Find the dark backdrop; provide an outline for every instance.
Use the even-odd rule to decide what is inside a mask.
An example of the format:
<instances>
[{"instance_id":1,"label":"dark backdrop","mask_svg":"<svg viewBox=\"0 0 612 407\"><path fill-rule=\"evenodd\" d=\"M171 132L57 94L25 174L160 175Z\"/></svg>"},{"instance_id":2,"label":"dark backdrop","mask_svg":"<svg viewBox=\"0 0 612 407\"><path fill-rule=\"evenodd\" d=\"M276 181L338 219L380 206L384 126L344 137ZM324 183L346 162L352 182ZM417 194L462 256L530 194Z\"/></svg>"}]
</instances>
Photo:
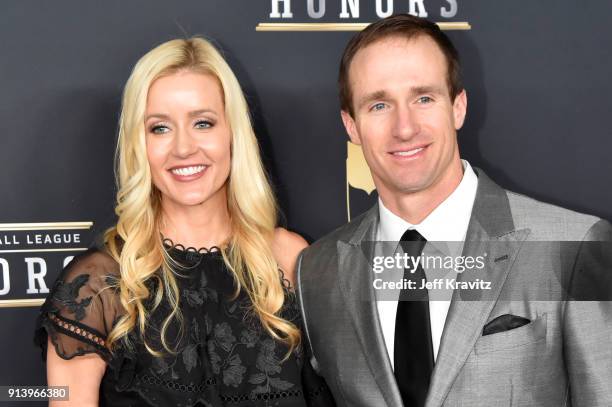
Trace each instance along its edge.
<instances>
[{"instance_id":1,"label":"dark backdrop","mask_svg":"<svg viewBox=\"0 0 612 407\"><path fill-rule=\"evenodd\" d=\"M346 137L340 121L336 87L338 61L351 32L255 32L260 22L368 22L376 20L374 1L362 1L359 19L339 20L340 0L327 0L325 16L320 21L307 17L305 1L292 0L293 19L271 20L271 0L187 0L176 2L157 0L109 0L97 2L78 0L3 0L0 4L0 223L92 221L91 237L113 223L114 190L112 164L121 91L133 64L147 51L164 40L198 34L211 38L222 48L246 92L264 155L289 226L312 241L346 221ZM610 187L612 140L611 114L612 30L612 3L600 1L457 1L458 13L451 19L441 18L439 8L447 2L424 0L430 18L436 21L468 21L473 27L468 31L449 31L462 56L469 103L467 121L459 136L462 155L507 188L574 209L612 219L612 194ZM36 307L0 308L0 385L35 385L44 383L44 367L31 339ZM0 299L44 298L26 293L24 259L0 253L10 264L11 291ZM60 261L49 261L46 282L49 287L59 271ZM409 0L395 0L395 12L407 12Z\"/></svg>"}]
</instances>

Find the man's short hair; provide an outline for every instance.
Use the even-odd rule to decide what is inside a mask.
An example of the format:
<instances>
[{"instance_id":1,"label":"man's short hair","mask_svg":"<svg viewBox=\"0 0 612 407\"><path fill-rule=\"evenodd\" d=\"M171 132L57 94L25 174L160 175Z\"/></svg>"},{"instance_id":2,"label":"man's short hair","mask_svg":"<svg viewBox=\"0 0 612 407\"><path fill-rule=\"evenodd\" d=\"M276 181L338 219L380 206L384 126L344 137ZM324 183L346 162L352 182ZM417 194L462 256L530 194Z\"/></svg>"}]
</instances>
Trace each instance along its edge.
<instances>
[{"instance_id":1,"label":"man's short hair","mask_svg":"<svg viewBox=\"0 0 612 407\"><path fill-rule=\"evenodd\" d=\"M447 83L451 100L452 102L463 89L460 70L460 65L458 52L446 34L444 34L436 24L425 19L406 14L397 14L371 24L352 38L345 49L341 61L338 82L341 109L348 112L354 117L352 102L352 92L349 80L349 71L351 62L358 51L378 41L393 37L404 38L409 40L422 36L427 36L434 40L444 54L447 64Z\"/></svg>"}]
</instances>

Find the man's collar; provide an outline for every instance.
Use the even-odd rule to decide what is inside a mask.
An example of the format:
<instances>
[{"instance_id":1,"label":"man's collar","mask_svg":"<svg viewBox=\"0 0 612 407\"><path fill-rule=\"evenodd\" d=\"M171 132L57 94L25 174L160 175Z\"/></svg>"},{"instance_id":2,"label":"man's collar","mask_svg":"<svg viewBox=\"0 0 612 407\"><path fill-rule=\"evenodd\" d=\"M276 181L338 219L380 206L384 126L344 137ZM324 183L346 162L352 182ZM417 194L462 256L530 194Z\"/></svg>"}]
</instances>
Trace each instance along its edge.
<instances>
[{"instance_id":1,"label":"man's collar","mask_svg":"<svg viewBox=\"0 0 612 407\"><path fill-rule=\"evenodd\" d=\"M462 160L464 171L462 179L456 189L419 224L414 225L406 221L389 210L379 197L379 217L378 240L385 241L398 241L407 229L415 229L429 241L461 241L465 239L478 186L478 179L471 166L466 160Z\"/></svg>"}]
</instances>

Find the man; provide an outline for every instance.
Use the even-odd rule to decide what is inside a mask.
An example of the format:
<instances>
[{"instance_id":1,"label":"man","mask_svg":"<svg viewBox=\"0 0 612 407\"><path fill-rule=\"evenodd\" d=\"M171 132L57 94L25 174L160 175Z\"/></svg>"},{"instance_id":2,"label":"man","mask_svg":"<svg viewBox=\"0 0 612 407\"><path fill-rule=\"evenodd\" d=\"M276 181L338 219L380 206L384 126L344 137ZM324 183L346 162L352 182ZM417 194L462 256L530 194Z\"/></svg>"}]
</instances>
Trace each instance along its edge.
<instances>
[{"instance_id":1,"label":"man","mask_svg":"<svg viewBox=\"0 0 612 407\"><path fill-rule=\"evenodd\" d=\"M461 84L457 52L448 38L431 22L407 15L396 15L373 24L350 40L341 62L339 82L343 123L352 142L361 146L379 195L378 205L304 250L298 262L298 289L312 365L327 381L339 406L612 406L612 301L579 301L575 299L610 299L606 290L597 298L589 298L588 287L597 287L589 277L594 255L609 259L609 253L588 244L612 241L612 227L607 221L546 204L500 188L480 170L460 159L456 133L466 116L467 96ZM491 287L476 292L476 297L452 291L452 300L434 301L425 289L425 301L403 301L405 288L394 301L383 301L373 285L372 258L365 241L460 241L463 258L485 256L485 274L457 274L458 281L474 281L477 276L489 282ZM411 273L431 281L428 271L415 266ZM580 296L574 288L581 279L590 282ZM411 251L411 256L418 256L423 246Z\"/></svg>"}]
</instances>

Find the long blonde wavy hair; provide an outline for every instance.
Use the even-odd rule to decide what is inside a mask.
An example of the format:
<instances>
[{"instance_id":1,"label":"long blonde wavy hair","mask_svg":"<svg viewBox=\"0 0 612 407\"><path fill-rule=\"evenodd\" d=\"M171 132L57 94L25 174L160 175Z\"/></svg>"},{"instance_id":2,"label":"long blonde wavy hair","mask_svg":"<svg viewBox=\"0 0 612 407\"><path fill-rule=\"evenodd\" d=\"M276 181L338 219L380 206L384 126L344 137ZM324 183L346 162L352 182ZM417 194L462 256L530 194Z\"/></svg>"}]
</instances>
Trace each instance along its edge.
<instances>
[{"instance_id":1,"label":"long blonde wavy hair","mask_svg":"<svg viewBox=\"0 0 612 407\"><path fill-rule=\"evenodd\" d=\"M118 191L115 211L118 217L118 223L105 232L106 248L119 264L121 276L116 283L121 304L126 312L118 321L107 338L107 346L111 349L120 339L130 346L129 335L137 326L148 351L156 357L162 353L151 346L144 336L148 317L165 296L173 311L163 321L160 339L166 351L173 352L166 339L167 329L174 318L182 320L179 308L180 293L171 267L174 263L165 250L160 232L161 214L161 194L153 184L146 152L144 117L149 87L158 78L184 70L212 75L217 78L223 90L225 114L231 129L231 160L230 173L227 183L227 202L232 234L222 258L237 281L236 295L241 289L247 293L252 303L252 310L259 318L263 326L272 337L287 344L290 352L300 344L300 332L294 324L279 315L285 298L276 260L272 252L271 245L277 221L277 205L260 158L259 147L253 131L246 101L236 77L217 49L206 40L196 37L188 39L176 39L161 44L142 57L135 66L126 84L123 96L115 160ZM158 289L151 293L145 282L151 279L156 280ZM145 307L146 300L152 300L152 309Z\"/></svg>"}]
</instances>

